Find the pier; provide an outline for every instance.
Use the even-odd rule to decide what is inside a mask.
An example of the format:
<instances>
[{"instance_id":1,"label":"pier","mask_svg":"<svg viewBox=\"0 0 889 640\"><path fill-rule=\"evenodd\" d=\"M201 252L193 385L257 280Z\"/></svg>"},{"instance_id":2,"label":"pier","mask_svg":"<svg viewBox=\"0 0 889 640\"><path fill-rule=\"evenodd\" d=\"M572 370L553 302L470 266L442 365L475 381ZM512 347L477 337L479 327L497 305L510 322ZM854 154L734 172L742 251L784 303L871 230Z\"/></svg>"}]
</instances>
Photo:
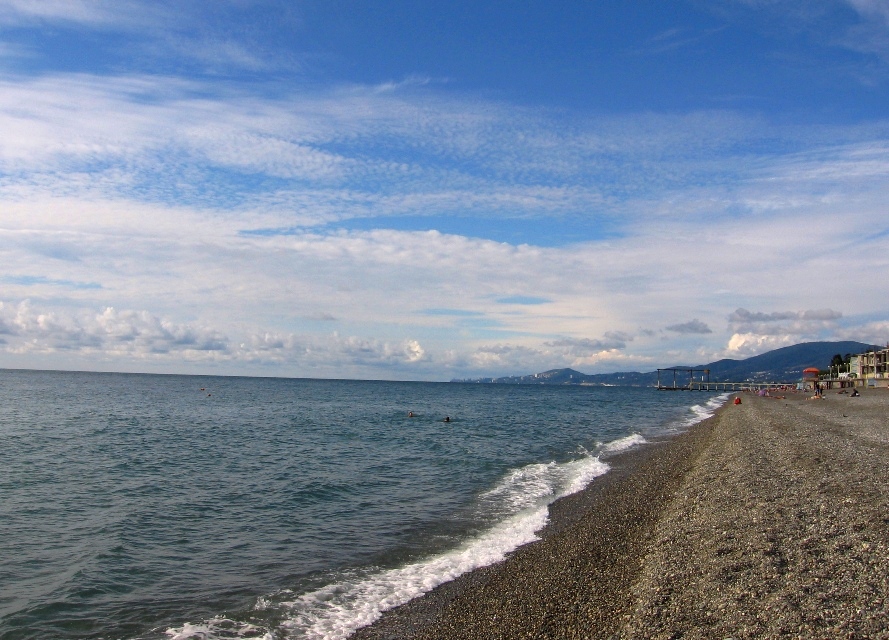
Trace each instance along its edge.
<instances>
[{"instance_id":1,"label":"pier","mask_svg":"<svg viewBox=\"0 0 889 640\"><path fill-rule=\"evenodd\" d=\"M707 391L716 392L720 391L727 392L748 389L752 390L773 389L790 385L795 383L765 382L751 382L713 381L709 379L710 370L681 367L657 369L657 389L674 391L685 390ZM661 381L663 372L665 380Z\"/></svg>"}]
</instances>

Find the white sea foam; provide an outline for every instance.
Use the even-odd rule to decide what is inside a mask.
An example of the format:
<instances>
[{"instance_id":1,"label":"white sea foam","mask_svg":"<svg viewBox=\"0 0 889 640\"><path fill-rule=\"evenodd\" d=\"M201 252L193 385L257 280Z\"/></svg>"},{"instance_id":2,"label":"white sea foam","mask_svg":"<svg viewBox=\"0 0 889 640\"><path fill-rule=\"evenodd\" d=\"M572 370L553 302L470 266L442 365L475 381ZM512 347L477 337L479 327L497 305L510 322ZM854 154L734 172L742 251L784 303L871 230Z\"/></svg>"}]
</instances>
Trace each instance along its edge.
<instances>
[{"instance_id":1,"label":"white sea foam","mask_svg":"<svg viewBox=\"0 0 889 640\"><path fill-rule=\"evenodd\" d=\"M527 509L547 504L557 498L581 490L594 478L608 471L608 466L587 453L581 458L565 463L530 464L509 473L493 488L480 496L481 509L488 513L514 514Z\"/></svg>"},{"instance_id":2,"label":"white sea foam","mask_svg":"<svg viewBox=\"0 0 889 640\"><path fill-rule=\"evenodd\" d=\"M281 627L289 637L311 640L340 640L378 619L384 611L394 608L470 571L503 560L506 555L520 546L538 539L537 533L546 525L548 514L547 505L556 499L580 491L594 479L608 471L608 464L582 450L585 455L576 460L560 464L554 462L531 464L510 472L494 487L479 497L479 509L500 518L498 523L482 534L448 552L402 567L346 577L315 591L282 600L286 592L258 600L256 610L278 609L285 619ZM215 640L221 638L242 638L246 640L271 640L272 634L249 624L220 619L197 625L186 624L181 628L166 631L173 640ZM730 396L726 394L690 408L693 416L679 425L687 427L711 416ZM599 446L600 453L620 452L648 442L641 434L632 434Z\"/></svg>"},{"instance_id":3,"label":"white sea foam","mask_svg":"<svg viewBox=\"0 0 889 640\"><path fill-rule=\"evenodd\" d=\"M402 604L431 590L437 586L472 570L498 562L517 547L538 539L537 533L547 522L549 502L582 489L594 478L607 472L608 466L595 457L589 456L563 464L534 464L512 471L495 487L481 496L481 501L490 505L497 502L501 509L513 513L483 534L446 553L402 567L379 572L354 581L343 580L280 605L290 610L289 618L283 625L292 636L314 640L334 640L344 638L359 628L375 621L385 611Z\"/></svg>"},{"instance_id":4,"label":"white sea foam","mask_svg":"<svg viewBox=\"0 0 889 640\"><path fill-rule=\"evenodd\" d=\"M208 640L229 639L252 640L274 640L273 634L257 626L224 618L215 618L202 624L185 623L181 628L168 628L165 633L173 640Z\"/></svg>"},{"instance_id":5,"label":"white sea foam","mask_svg":"<svg viewBox=\"0 0 889 640\"><path fill-rule=\"evenodd\" d=\"M712 398L703 405L694 405L690 408L693 415L687 420L683 426L690 426L702 421L712 416L718 408L722 406L732 394L722 394Z\"/></svg>"},{"instance_id":6,"label":"white sea foam","mask_svg":"<svg viewBox=\"0 0 889 640\"><path fill-rule=\"evenodd\" d=\"M632 434L605 444L600 447L600 451L603 453L615 453L627 450L636 446L647 443L647 441L641 434Z\"/></svg>"},{"instance_id":7,"label":"white sea foam","mask_svg":"<svg viewBox=\"0 0 889 640\"><path fill-rule=\"evenodd\" d=\"M499 524L483 535L457 549L422 562L384 571L355 582L344 581L301 596L282 605L291 610L291 618L282 625L291 635L312 640L331 640L345 638L355 630L376 620L383 611L393 608L467 572L502 560L508 552L521 545L537 539L536 532L546 524L547 510L545 505L517 515Z\"/></svg>"}]
</instances>

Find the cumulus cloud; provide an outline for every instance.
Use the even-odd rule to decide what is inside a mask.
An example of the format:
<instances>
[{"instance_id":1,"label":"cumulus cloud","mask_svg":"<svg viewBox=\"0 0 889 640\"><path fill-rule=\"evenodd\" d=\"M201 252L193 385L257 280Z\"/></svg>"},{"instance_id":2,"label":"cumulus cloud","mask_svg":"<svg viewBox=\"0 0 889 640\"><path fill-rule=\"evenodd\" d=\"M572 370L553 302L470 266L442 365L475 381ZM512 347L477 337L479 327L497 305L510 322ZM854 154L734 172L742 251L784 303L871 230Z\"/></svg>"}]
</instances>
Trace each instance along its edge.
<instances>
[{"instance_id":1,"label":"cumulus cloud","mask_svg":"<svg viewBox=\"0 0 889 640\"><path fill-rule=\"evenodd\" d=\"M692 320L684 323L667 326L666 329L680 334L709 334L713 332L707 324L697 319Z\"/></svg>"},{"instance_id":2,"label":"cumulus cloud","mask_svg":"<svg viewBox=\"0 0 889 640\"><path fill-rule=\"evenodd\" d=\"M153 315L145 311L117 310L108 306L98 314L82 310L75 312L47 311L35 309L28 300L15 305L0 305L0 327L8 336L6 350L13 353L98 352L108 355L146 357L176 353L180 355L187 354L193 357L202 354L228 351L228 339L218 331L204 327L179 323Z\"/></svg>"},{"instance_id":3,"label":"cumulus cloud","mask_svg":"<svg viewBox=\"0 0 889 640\"><path fill-rule=\"evenodd\" d=\"M268 331L251 333L238 342L213 327L198 324L178 323L146 311L120 310L109 307L97 313L82 309L64 312L37 309L28 300L15 305L0 303L0 333L3 337L2 350L14 354L48 354L59 353L93 355L134 363L160 359L210 360L238 362L279 363L295 365L334 367L364 366L369 367L411 366L429 359L426 350L417 340L387 341L334 334L327 336L316 336Z\"/></svg>"},{"instance_id":4,"label":"cumulus cloud","mask_svg":"<svg viewBox=\"0 0 889 640\"><path fill-rule=\"evenodd\" d=\"M395 343L370 339L354 337L340 338L334 335L334 344L341 354L354 362L361 364L392 364L413 363L421 361L425 355L425 351L418 341L410 339Z\"/></svg>"},{"instance_id":5,"label":"cumulus cloud","mask_svg":"<svg viewBox=\"0 0 889 640\"><path fill-rule=\"evenodd\" d=\"M417 340L387 341L351 336L341 336L336 333L321 336L265 332L251 334L239 347L233 357L239 360L272 363L280 363L323 371L349 370L358 371L395 371L408 370L427 361L429 357L425 349Z\"/></svg>"},{"instance_id":6,"label":"cumulus cloud","mask_svg":"<svg viewBox=\"0 0 889 640\"><path fill-rule=\"evenodd\" d=\"M792 345L798 343L799 339L795 336L791 335L770 335L748 334L734 333L728 341L726 356L734 358L746 358L778 348Z\"/></svg>"},{"instance_id":7,"label":"cumulus cloud","mask_svg":"<svg viewBox=\"0 0 889 640\"><path fill-rule=\"evenodd\" d=\"M725 354L731 357L746 357L764 352L772 349L807 341L848 339L855 340L867 340L867 336L878 334L882 326L880 322L863 325L840 327L838 322L845 317L842 312L828 308L799 311L778 311L770 312L752 311L739 307L728 316L729 326L733 333L728 342Z\"/></svg>"}]
</instances>

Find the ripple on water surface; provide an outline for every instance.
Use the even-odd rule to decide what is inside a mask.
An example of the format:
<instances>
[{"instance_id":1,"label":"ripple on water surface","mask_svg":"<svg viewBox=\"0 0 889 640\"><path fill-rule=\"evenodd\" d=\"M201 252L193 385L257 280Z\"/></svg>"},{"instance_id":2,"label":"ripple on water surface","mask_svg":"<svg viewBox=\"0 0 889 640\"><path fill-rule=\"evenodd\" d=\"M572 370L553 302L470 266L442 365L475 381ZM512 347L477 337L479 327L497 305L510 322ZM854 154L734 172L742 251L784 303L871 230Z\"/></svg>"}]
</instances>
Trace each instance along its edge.
<instances>
[{"instance_id":1,"label":"ripple on water surface","mask_svg":"<svg viewBox=\"0 0 889 640\"><path fill-rule=\"evenodd\" d=\"M639 389L366 382L6 371L0 391L0 449L5 452L0 523L5 555L0 560L0 638L164 638L261 637L271 632L297 637L339 637L395 605L463 572L494 561L533 536L545 522L547 502L578 489L606 470L609 451L642 444L649 436L685 426L713 409L706 402L693 412L686 396Z\"/></svg>"}]
</instances>

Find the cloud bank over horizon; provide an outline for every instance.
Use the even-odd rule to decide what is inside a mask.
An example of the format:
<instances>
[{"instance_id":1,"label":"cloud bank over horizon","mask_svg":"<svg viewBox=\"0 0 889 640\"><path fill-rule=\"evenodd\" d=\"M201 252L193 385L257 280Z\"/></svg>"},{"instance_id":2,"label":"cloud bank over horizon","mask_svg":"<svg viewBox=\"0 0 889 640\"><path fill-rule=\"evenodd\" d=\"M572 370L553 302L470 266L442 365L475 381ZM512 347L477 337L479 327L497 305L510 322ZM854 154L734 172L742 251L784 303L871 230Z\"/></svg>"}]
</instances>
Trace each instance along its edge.
<instances>
[{"instance_id":1,"label":"cloud bank over horizon","mask_svg":"<svg viewBox=\"0 0 889 640\"><path fill-rule=\"evenodd\" d=\"M850 339L881 344L889 340L889 302L881 275L889 266L889 122L883 108L889 95L889 21L876 3L826 1L799 23L796 50L772 33L773 23L744 2L719 2L708 10L690 1L675 16L656 11L637 35L632 22L596 55L611 66L581 65L560 83L550 72L588 54L590 36L545 26L539 48L560 36L576 46L505 66L488 57L510 39L459 52L398 30L401 7L345 36L338 18L316 3L224 2L212 11L200 3L0 2L0 298L0 366L230 374L430 380L528 373L566 366L592 373L745 357L797 342ZM818 83L835 91L817 100L811 96L803 54L826 64ZM623 19L571 3L562 9L592 29L600 18ZM784 62L753 78L746 49ZM718 68L702 68L695 88L681 80L704 50ZM442 17L443 8L411 13L419 28ZM547 11L535 5L527 22L511 23L517 37ZM480 17L462 37L493 33ZM393 37L371 55L361 45ZM727 34L747 45L736 51L726 44Z\"/></svg>"}]
</instances>

